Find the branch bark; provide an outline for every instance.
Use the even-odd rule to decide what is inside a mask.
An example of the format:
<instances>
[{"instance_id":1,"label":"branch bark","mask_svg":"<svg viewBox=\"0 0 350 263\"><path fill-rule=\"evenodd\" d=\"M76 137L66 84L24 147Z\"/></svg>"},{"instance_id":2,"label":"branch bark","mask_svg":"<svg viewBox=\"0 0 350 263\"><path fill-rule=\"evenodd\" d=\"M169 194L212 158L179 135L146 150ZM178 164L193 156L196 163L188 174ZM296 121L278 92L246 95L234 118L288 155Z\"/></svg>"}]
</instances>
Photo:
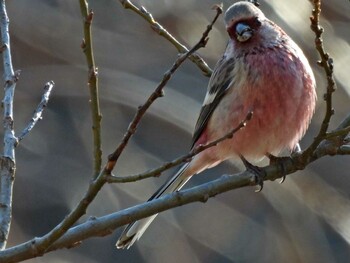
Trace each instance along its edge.
<instances>
[{"instance_id":1,"label":"branch bark","mask_svg":"<svg viewBox=\"0 0 350 263\"><path fill-rule=\"evenodd\" d=\"M186 53L189 49L185 45L181 43L173 36L158 22L153 18L152 14L147 11L143 6L140 9L129 0L119 0L125 9L130 9L143 18L149 23L153 31L154 31L158 34L166 39L177 49L179 53ZM202 57L195 53L194 53L189 56L190 60L198 66L204 75L210 77L212 73L212 70L207 64Z\"/></svg>"},{"instance_id":2,"label":"branch bark","mask_svg":"<svg viewBox=\"0 0 350 263\"><path fill-rule=\"evenodd\" d=\"M6 246L11 224L12 212L12 194L15 172L15 146L17 143L13 127L14 122L13 119L13 103L14 93L19 74L19 71L15 73L13 69L10 46L9 25L9 21L6 10L6 5L4 0L0 0L0 28L1 32L2 48L4 75L4 92L3 107L4 147L0 162L0 250L3 250Z\"/></svg>"},{"instance_id":3,"label":"branch bark","mask_svg":"<svg viewBox=\"0 0 350 263\"><path fill-rule=\"evenodd\" d=\"M0 161L0 250L4 250L6 246L10 229L12 217L12 207L13 185L15 177L15 163L9 158L1 156Z\"/></svg>"},{"instance_id":4,"label":"branch bark","mask_svg":"<svg viewBox=\"0 0 350 263\"><path fill-rule=\"evenodd\" d=\"M333 70L334 69L333 60L330 56L325 50L323 44L322 35L324 30L319 23L321 11L321 0L313 0L314 8L312 11L312 16L310 17L311 23L311 28L315 35L315 47L319 54L321 59L318 63L324 70L326 75L327 81L327 89L324 95L324 99L326 102L326 110L324 118L322 124L318 133L313 142L304 152L304 156L311 156L313 151L314 151L325 137L328 129L331 118L334 114L334 110L332 106L332 95L336 88L336 84L334 79Z\"/></svg>"},{"instance_id":5,"label":"branch bark","mask_svg":"<svg viewBox=\"0 0 350 263\"><path fill-rule=\"evenodd\" d=\"M199 145L193 148L189 153L178 158L170 162L164 164L159 167L144 173L133 175L121 177L121 176L108 175L106 179L108 183L124 183L133 182L141 180L152 177L156 177L161 175L161 173L171 168L184 162L188 162L191 158L203 151L211 147L213 147L225 140L232 138L236 132L243 128L248 124L246 123L252 119L253 113L249 112L244 120L242 120L240 124L230 132L224 136L218 139L208 143L204 145Z\"/></svg>"},{"instance_id":6,"label":"branch bark","mask_svg":"<svg viewBox=\"0 0 350 263\"><path fill-rule=\"evenodd\" d=\"M18 142L20 142L25 136L29 134L29 133L34 127L37 123L38 121L42 119L42 115L45 107L47 106L51 92L54 86L54 82L52 81L50 81L46 83L44 89L44 94L43 94L40 102L35 110L32 118L28 124L27 127L26 126L18 137Z\"/></svg>"},{"instance_id":7,"label":"branch bark","mask_svg":"<svg viewBox=\"0 0 350 263\"><path fill-rule=\"evenodd\" d=\"M94 169L93 174L93 178L97 177L101 169L102 163L101 136L101 124L102 116L100 111L99 100L98 74L98 70L95 64L93 50L91 27L94 13L93 11L88 9L88 4L86 0L79 0L81 12L84 20L84 38L82 42L81 46L86 57L88 68L88 83L90 94L90 101L92 121L93 141L93 153L94 161L93 165Z\"/></svg>"},{"instance_id":8,"label":"branch bark","mask_svg":"<svg viewBox=\"0 0 350 263\"><path fill-rule=\"evenodd\" d=\"M127 131L124 135L122 141L114 152L108 157L108 162L106 168L107 175L111 173L118 159L128 143L130 139L136 131L137 128L141 119L154 101L160 97L164 96L163 91L165 86L172 76L182 63L199 49L205 46L208 40L208 35L217 19L222 12L222 6L216 5L216 15L212 21L207 27L199 41L188 51L177 58L172 67L164 74L163 78L155 90L150 96L144 104L138 108L137 112L134 117L129 126Z\"/></svg>"}]
</instances>

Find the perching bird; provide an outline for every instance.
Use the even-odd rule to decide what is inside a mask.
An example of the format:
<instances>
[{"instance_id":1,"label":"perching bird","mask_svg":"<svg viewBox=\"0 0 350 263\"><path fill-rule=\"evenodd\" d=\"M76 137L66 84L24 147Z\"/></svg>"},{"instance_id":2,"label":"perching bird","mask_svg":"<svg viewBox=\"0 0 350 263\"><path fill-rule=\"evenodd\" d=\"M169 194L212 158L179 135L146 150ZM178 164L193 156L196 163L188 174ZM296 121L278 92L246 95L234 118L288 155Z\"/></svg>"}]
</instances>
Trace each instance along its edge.
<instances>
[{"instance_id":1,"label":"perching bird","mask_svg":"<svg viewBox=\"0 0 350 263\"><path fill-rule=\"evenodd\" d=\"M261 10L249 2L236 2L225 12L225 22L229 40L224 54L217 64L209 81L208 90L195 127L192 144L192 148L198 145L207 143L224 136L239 124L246 116L248 112L253 111L253 117L244 128L235 133L232 139L226 140L200 153L187 163L150 198L150 200L181 189L191 176L231 158L237 159L241 156L250 162L258 161L268 155L277 155L284 149L293 150L306 132L314 112L316 103L315 80L312 70L303 52L293 40L277 25L265 17ZM156 216L155 215L128 225L115 245L119 248L129 248L134 242L140 238L146 229Z\"/></svg>"}]
</instances>

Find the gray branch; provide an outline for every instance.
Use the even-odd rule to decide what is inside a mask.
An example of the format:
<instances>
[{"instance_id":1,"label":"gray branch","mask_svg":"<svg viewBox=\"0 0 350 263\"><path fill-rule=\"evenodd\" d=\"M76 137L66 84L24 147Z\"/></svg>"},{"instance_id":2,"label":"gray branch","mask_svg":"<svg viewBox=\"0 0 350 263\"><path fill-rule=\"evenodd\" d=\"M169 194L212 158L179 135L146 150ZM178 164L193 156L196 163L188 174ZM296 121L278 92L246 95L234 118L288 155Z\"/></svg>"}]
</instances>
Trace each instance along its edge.
<instances>
[{"instance_id":1,"label":"gray branch","mask_svg":"<svg viewBox=\"0 0 350 263\"><path fill-rule=\"evenodd\" d=\"M12 216L12 194L15 171L15 146L17 142L13 127L13 101L15 88L19 75L19 71L14 72L12 65L9 31L9 20L7 15L5 1L1 0L0 3L0 25L2 45L1 49L3 57L4 81L3 117L4 137L4 149L3 154L0 158L0 250L3 250L6 246L10 228Z\"/></svg>"},{"instance_id":2,"label":"gray branch","mask_svg":"<svg viewBox=\"0 0 350 263\"><path fill-rule=\"evenodd\" d=\"M12 62L10 45L9 26L9 20L7 15L5 1L1 0L0 3L0 24L2 44L3 65L4 69L4 97L3 101L4 115L3 126L4 124L4 151L3 156L10 158L13 162L15 159L15 153L14 149L17 140L14 133L13 124L13 101L15 88L20 72L18 71L15 73L13 69Z\"/></svg>"},{"instance_id":3,"label":"gray branch","mask_svg":"<svg viewBox=\"0 0 350 263\"><path fill-rule=\"evenodd\" d=\"M36 109L34 112L33 116L29 122L30 123L26 126L18 137L18 142L20 141L32 130L39 120L41 120L43 111L46 106L47 106L49 99L49 97L54 86L54 82L52 81L50 81L46 83L44 89L44 93L42 96L41 100Z\"/></svg>"},{"instance_id":4,"label":"gray branch","mask_svg":"<svg viewBox=\"0 0 350 263\"><path fill-rule=\"evenodd\" d=\"M213 181L190 189L170 194L158 199L153 200L109 215L98 218L92 218L85 223L72 228L67 232L51 246L50 246L46 252L65 247L73 247L79 244L84 239L94 236L101 236L112 233L114 229L131 222L175 207L194 202L206 202L208 198L233 189L249 185L255 184L255 179L254 175L248 172L244 172L237 175L225 175ZM38 251L36 248L37 239L35 238L27 242L0 252L1 263L16 262L39 256Z\"/></svg>"}]
</instances>

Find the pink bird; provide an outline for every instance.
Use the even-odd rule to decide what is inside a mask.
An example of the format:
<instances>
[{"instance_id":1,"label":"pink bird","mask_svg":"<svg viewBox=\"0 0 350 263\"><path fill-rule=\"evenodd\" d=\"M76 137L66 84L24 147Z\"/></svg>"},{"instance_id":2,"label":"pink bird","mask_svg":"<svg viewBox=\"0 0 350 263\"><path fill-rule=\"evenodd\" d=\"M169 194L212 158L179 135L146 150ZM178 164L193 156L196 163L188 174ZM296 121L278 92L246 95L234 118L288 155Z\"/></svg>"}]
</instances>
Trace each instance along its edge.
<instances>
[{"instance_id":1,"label":"pink bird","mask_svg":"<svg viewBox=\"0 0 350 263\"><path fill-rule=\"evenodd\" d=\"M232 139L226 140L200 153L187 163L150 198L151 200L181 189L193 175L212 167L230 158L237 159L241 157L245 163L259 161L266 156L277 155L284 149L294 150L305 133L309 125L314 112L316 103L315 80L312 70L303 52L293 40L278 26L267 18L255 5L248 2L236 2L225 12L225 23L229 38L225 52L222 57L217 63L208 85L208 89L195 129L193 137L192 148L198 145L208 143L225 135L238 125L246 116L248 112L253 111L253 117L244 128L235 133ZM117 248L128 248L139 239L156 216L156 215L137 221L128 225L117 242Z\"/></svg>"}]
</instances>

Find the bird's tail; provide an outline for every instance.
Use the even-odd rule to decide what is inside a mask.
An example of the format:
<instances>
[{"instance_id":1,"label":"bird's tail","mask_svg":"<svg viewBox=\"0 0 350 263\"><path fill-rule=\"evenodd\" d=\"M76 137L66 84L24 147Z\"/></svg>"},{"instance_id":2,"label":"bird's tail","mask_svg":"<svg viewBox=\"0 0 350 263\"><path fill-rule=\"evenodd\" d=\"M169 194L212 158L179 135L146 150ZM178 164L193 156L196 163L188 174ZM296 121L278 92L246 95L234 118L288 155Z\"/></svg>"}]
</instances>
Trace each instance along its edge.
<instances>
[{"instance_id":1,"label":"bird's tail","mask_svg":"<svg viewBox=\"0 0 350 263\"><path fill-rule=\"evenodd\" d=\"M155 218L158 215L156 214L150 217L139 220L129 224L125 229L117 241L116 246L118 249L130 248L134 243L136 241L140 238L151 223ZM159 188L157 192L154 193L148 201L159 198L164 195L181 189L187 182L191 178L191 174L188 176L187 169L190 163L186 163L185 165L181 167L177 173L166 182L163 186Z\"/></svg>"}]
</instances>

